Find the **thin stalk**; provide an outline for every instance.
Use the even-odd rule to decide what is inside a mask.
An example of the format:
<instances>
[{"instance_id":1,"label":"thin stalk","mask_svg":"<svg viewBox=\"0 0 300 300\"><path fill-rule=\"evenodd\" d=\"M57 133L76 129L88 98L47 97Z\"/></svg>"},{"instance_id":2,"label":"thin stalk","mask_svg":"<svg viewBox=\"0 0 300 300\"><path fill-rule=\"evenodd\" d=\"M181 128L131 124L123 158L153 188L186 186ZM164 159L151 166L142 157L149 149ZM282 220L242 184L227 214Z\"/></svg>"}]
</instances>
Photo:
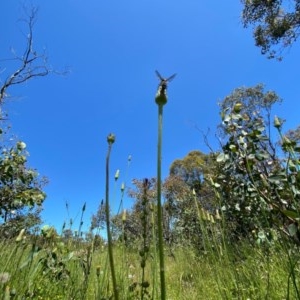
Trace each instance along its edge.
<instances>
[{"instance_id":1,"label":"thin stalk","mask_svg":"<svg viewBox=\"0 0 300 300\"><path fill-rule=\"evenodd\" d=\"M111 133L107 138L108 143L109 145L106 160L106 204L105 208L106 214L106 225L107 231L108 249L109 259L111 272L112 280L113 285L114 299L119 300L118 291L116 277L114 265L113 249L111 232L110 227L110 216L109 195L109 162L111 149L113 144L115 140L115 136Z\"/></svg>"},{"instance_id":2,"label":"thin stalk","mask_svg":"<svg viewBox=\"0 0 300 300\"><path fill-rule=\"evenodd\" d=\"M85 202L82 208L80 222L78 233L78 236L80 239L81 235L83 222L83 218L86 207L86 202Z\"/></svg>"},{"instance_id":3,"label":"thin stalk","mask_svg":"<svg viewBox=\"0 0 300 300\"><path fill-rule=\"evenodd\" d=\"M152 299L158 299L157 284L157 275L156 277L157 271L157 246L156 239L153 239L153 251L152 270L152 275L153 273L152 280L152 288L153 286L152 293ZM153 205L150 204L151 218L152 232L152 236L155 237L156 235L156 229L154 225L155 223L155 212L153 208Z\"/></svg>"},{"instance_id":4,"label":"thin stalk","mask_svg":"<svg viewBox=\"0 0 300 300\"><path fill-rule=\"evenodd\" d=\"M165 300L166 298L165 268L164 263L164 252L163 229L162 211L161 190L161 163L162 141L162 135L163 107L167 102L167 86L168 82L172 80L176 75L175 74L166 79L161 76L157 70L156 73L159 78L161 82L160 83L155 97L155 101L158 106L158 140L157 163L157 209L158 243L159 252L160 268L160 278L161 296L161 300Z\"/></svg>"},{"instance_id":5,"label":"thin stalk","mask_svg":"<svg viewBox=\"0 0 300 300\"><path fill-rule=\"evenodd\" d=\"M157 163L157 209L158 243L159 250L160 272L160 279L161 295L161 299L164 300L166 299L166 290L165 277L164 254L163 229L162 211L161 190L161 163L162 141L162 131L163 109L163 104L158 104L158 140Z\"/></svg>"}]
</instances>

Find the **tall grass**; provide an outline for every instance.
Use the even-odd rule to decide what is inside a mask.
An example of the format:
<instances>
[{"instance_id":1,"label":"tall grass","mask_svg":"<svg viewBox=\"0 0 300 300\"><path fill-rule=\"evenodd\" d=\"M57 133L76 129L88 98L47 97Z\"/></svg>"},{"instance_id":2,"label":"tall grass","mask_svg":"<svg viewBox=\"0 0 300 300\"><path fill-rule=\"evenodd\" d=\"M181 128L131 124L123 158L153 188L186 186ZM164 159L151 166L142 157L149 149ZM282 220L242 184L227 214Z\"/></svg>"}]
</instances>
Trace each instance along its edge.
<instances>
[{"instance_id":1,"label":"tall grass","mask_svg":"<svg viewBox=\"0 0 300 300\"><path fill-rule=\"evenodd\" d=\"M288 243L277 242L272 245L251 245L245 241L241 241L234 244L224 241L225 249L219 250L214 246L220 242L212 239L204 251L196 250L187 244L179 246L174 250L174 256L165 256L166 276L166 284L168 291L168 299L295 299L299 299L298 293L295 287L299 285L300 256L297 248L290 247L289 253L284 248ZM0 246L1 251L0 264L0 299L111 299L113 292L112 280L108 271L109 267L108 263L107 248L105 244L89 252L93 241L79 243L75 240L67 244L58 236L50 234L47 236L19 241L1 241ZM125 248L125 253L120 243L115 243L114 248L114 261L118 280L123 280L119 292L119 299L161 299L157 290L160 281L153 281L156 274L152 264L157 264L151 254L153 250L150 246L146 267L142 268L139 245ZM89 273L85 272L87 265L87 259L90 254L92 262ZM204 240L210 236L210 230L204 230ZM212 225L207 220L202 220L208 229ZM139 284L147 280L149 286Z\"/></svg>"}]
</instances>

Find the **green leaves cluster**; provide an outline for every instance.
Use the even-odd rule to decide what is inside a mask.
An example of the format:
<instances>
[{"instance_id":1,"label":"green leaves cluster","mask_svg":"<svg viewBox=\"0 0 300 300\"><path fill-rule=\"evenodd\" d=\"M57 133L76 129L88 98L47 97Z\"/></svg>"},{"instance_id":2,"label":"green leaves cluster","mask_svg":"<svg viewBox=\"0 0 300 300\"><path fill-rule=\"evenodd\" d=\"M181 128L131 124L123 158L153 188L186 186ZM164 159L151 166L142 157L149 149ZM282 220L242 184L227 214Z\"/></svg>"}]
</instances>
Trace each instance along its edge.
<instances>
[{"instance_id":1,"label":"green leaves cluster","mask_svg":"<svg viewBox=\"0 0 300 300\"><path fill-rule=\"evenodd\" d=\"M299 161L299 149L296 142L290 140L281 134L282 120L275 118L274 128L278 130L282 137L281 148L277 149L271 138L272 126L269 121L272 105L280 98L271 92L264 92L261 85L251 88L239 89L233 92L231 96L225 98L226 106L222 103L221 107L222 123L222 128L226 138L226 142L217 158L219 165L219 170L213 181L219 195L224 215L232 226L233 232L238 235L246 235L251 232L255 233L275 227L290 234L286 230L291 223L296 224L299 216L300 184ZM257 99L257 94L261 94L259 105L249 105ZM281 159L277 153L281 149L281 154L286 154ZM247 95L248 103L241 95Z\"/></svg>"},{"instance_id":2,"label":"green leaves cluster","mask_svg":"<svg viewBox=\"0 0 300 300\"><path fill-rule=\"evenodd\" d=\"M2 146L0 149L0 200L1 198L0 207L0 217L3 223L1 229L5 228L8 224L16 226L18 224L17 228L15 228L15 235L18 231L20 226L24 226L25 224L29 227L36 224L27 224L24 219L24 215L34 211L34 209L40 207L47 196L42 190L45 180L39 178L38 173L34 170L26 166L27 158L26 145L22 142L18 142L17 144L6 148ZM32 218L33 223L37 222L39 218Z\"/></svg>"},{"instance_id":3,"label":"green leaves cluster","mask_svg":"<svg viewBox=\"0 0 300 300\"><path fill-rule=\"evenodd\" d=\"M298 0L289 1L277 0L242 0L243 6L242 18L244 26L255 25L254 35L256 46L260 47L263 54L267 54L270 59L275 57L280 58L280 52L285 48L291 45L299 37L300 13L300 4Z\"/></svg>"}]
</instances>

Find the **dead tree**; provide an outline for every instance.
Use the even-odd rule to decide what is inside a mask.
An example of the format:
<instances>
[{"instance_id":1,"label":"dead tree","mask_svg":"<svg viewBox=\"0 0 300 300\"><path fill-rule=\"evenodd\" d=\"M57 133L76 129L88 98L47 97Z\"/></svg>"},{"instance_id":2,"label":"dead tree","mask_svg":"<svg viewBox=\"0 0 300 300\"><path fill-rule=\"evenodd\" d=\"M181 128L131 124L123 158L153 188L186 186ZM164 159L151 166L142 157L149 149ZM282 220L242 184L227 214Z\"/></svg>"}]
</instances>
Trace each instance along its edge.
<instances>
[{"instance_id":1,"label":"dead tree","mask_svg":"<svg viewBox=\"0 0 300 300\"><path fill-rule=\"evenodd\" d=\"M51 71L47 63L47 58L45 52L39 53L34 49L33 42L33 29L36 21L38 9L36 8L31 8L29 12L26 10L26 17L23 21L26 23L27 30L25 51L21 56L12 51L13 57L8 60L15 60L17 65L16 70L12 71L3 81L0 77L0 120L2 116L1 109L4 102L7 97L7 91L10 87L14 85L21 84L33 78L38 77L44 76L48 75Z\"/></svg>"}]
</instances>

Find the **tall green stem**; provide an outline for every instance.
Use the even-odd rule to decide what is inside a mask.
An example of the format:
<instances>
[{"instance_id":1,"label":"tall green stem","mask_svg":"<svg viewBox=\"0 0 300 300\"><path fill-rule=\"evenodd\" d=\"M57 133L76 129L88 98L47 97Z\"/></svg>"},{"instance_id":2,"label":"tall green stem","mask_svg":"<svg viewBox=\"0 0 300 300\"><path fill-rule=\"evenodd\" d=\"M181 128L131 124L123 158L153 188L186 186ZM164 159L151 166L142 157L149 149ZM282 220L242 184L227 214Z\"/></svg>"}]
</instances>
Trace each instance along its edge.
<instances>
[{"instance_id":1,"label":"tall green stem","mask_svg":"<svg viewBox=\"0 0 300 300\"><path fill-rule=\"evenodd\" d=\"M159 241L158 245L159 247L160 269L160 276L161 298L162 300L166 300L166 288L165 277L164 254L163 227L162 205L161 196L161 163L162 141L162 135L163 107L167 102L167 86L168 82L174 78L176 74L173 75L167 79L165 79L160 75L158 71L155 71L161 82L160 83L155 97L155 101L158 106L158 141L157 164L157 215L158 237Z\"/></svg>"},{"instance_id":2,"label":"tall green stem","mask_svg":"<svg viewBox=\"0 0 300 300\"><path fill-rule=\"evenodd\" d=\"M118 295L118 291L115 272L114 264L113 249L111 232L110 227L110 216L109 195L109 162L111 149L113 144L115 140L115 136L111 133L107 138L108 143L109 145L106 160L106 204L105 208L106 214L106 221L107 233L108 247L109 259L111 272L113 287L114 295L114 299L118 300L119 299Z\"/></svg>"},{"instance_id":3,"label":"tall green stem","mask_svg":"<svg viewBox=\"0 0 300 300\"><path fill-rule=\"evenodd\" d=\"M160 279L161 295L161 299L164 300L166 299L166 291L165 276L164 257L164 253L163 230L163 223L162 212L161 189L161 163L162 141L162 131L163 109L163 104L158 104L158 140L157 163L157 215L158 237L159 249L160 271Z\"/></svg>"}]
</instances>

